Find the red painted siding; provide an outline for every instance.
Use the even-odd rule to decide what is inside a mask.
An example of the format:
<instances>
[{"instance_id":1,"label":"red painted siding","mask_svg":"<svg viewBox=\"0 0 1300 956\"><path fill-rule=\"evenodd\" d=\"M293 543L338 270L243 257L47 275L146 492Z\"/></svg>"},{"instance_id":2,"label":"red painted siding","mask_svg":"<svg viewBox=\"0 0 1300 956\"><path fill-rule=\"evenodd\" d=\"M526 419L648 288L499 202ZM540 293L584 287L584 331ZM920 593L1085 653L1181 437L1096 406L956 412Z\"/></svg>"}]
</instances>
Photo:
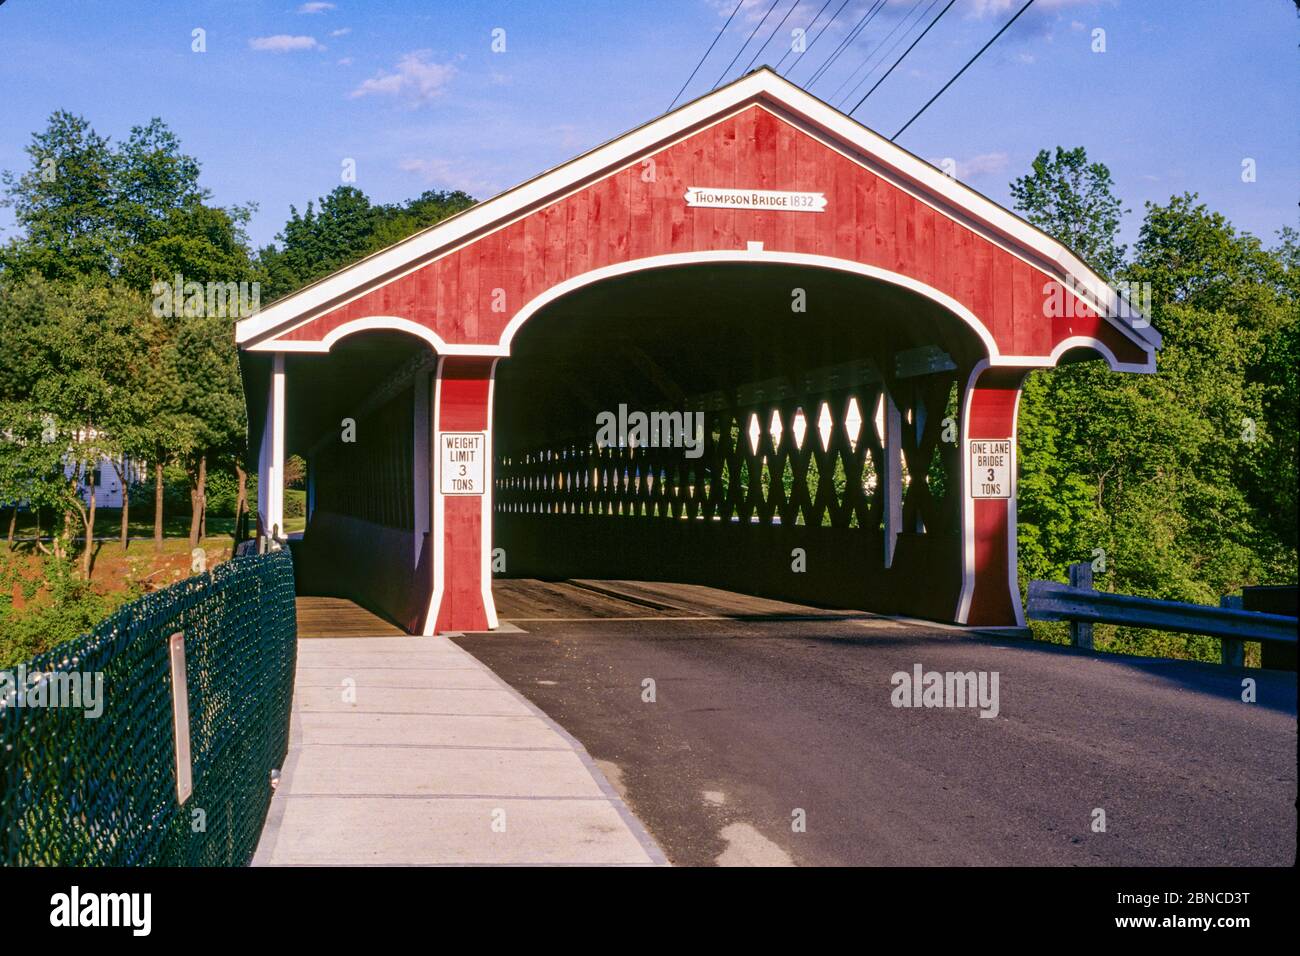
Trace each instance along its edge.
<instances>
[{"instance_id":1,"label":"red painted siding","mask_svg":"<svg viewBox=\"0 0 1300 956\"><path fill-rule=\"evenodd\" d=\"M1067 322L1046 318L1043 288L1050 277L760 106L749 106L735 115L594 181L574 192L316 318L281 337L298 341L316 341L346 321L373 316L398 316L425 325L451 344L495 344L510 319L538 294L564 280L606 266L655 255L716 250L743 250L750 241L762 241L767 250L834 256L912 276L955 298L983 320L1005 355L1046 355L1073 327L1091 329L1124 361L1145 362L1145 355L1114 328L1090 315ZM825 192L829 203L822 214L687 207L683 196L689 186L811 190ZM505 310L493 311L495 289L504 292Z\"/></svg>"}]
</instances>

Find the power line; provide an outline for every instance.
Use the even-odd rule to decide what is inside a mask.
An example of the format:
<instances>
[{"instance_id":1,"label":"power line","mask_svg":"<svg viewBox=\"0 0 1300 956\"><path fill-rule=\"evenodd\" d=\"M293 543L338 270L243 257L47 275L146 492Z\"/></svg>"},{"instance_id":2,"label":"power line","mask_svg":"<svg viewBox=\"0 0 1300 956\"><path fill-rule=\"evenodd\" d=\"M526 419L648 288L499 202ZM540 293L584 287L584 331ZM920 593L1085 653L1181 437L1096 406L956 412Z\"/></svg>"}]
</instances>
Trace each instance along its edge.
<instances>
[{"instance_id":1,"label":"power line","mask_svg":"<svg viewBox=\"0 0 1300 956\"><path fill-rule=\"evenodd\" d=\"M877 0L850 32L841 42L826 61L817 69L804 85L806 89L810 89L859 35L879 10L883 8L885 0Z\"/></svg>"},{"instance_id":2,"label":"power line","mask_svg":"<svg viewBox=\"0 0 1300 956\"><path fill-rule=\"evenodd\" d=\"M859 72L870 64L876 54L884 45L911 17L924 0L915 0L914 4L903 17L898 20L888 34L878 42L864 58L862 65L840 84L836 91L826 98L826 102L832 102L847 85L852 83L853 87L849 95L845 99L850 100L861 84L858 79ZM931 4L922 14L885 52L885 57L910 33L921 23L938 0L932 0ZM868 77L874 70L874 65L866 71Z\"/></svg>"},{"instance_id":3,"label":"power line","mask_svg":"<svg viewBox=\"0 0 1300 956\"><path fill-rule=\"evenodd\" d=\"M762 26L775 8L779 0L773 0L772 4L741 47L736 53L732 60L724 70L711 89L716 89L729 72L745 49Z\"/></svg>"},{"instance_id":4,"label":"power line","mask_svg":"<svg viewBox=\"0 0 1300 956\"><path fill-rule=\"evenodd\" d=\"M862 104L876 90L911 51L951 8L956 0L950 0L947 4L919 36L908 47L853 108L847 114L851 116ZM1031 4L1033 0L1028 0Z\"/></svg>"},{"instance_id":5,"label":"power line","mask_svg":"<svg viewBox=\"0 0 1300 956\"><path fill-rule=\"evenodd\" d=\"M895 140L943 94L979 57L1033 4L1034 0L1028 0L1016 13L959 71L890 138L891 142Z\"/></svg>"},{"instance_id":6,"label":"power line","mask_svg":"<svg viewBox=\"0 0 1300 956\"><path fill-rule=\"evenodd\" d=\"M762 53L772 41L793 12L800 4L803 0L795 0L784 16L774 29L772 33L751 59L742 73L747 74Z\"/></svg>"},{"instance_id":7,"label":"power line","mask_svg":"<svg viewBox=\"0 0 1300 956\"><path fill-rule=\"evenodd\" d=\"M734 17L744 3L744 0L738 0L737 4L718 33L681 88L673 99L668 111L673 109L677 101L695 76L724 33Z\"/></svg>"},{"instance_id":8,"label":"power line","mask_svg":"<svg viewBox=\"0 0 1300 956\"><path fill-rule=\"evenodd\" d=\"M821 16L834 0L826 0L822 7L808 25L809 30L816 25ZM785 61L787 57L794 53L793 48L786 51L774 69L779 73L782 65ZM810 46L817 41L815 37L811 42L806 45L804 51L805 53ZM845 0L840 9L842 10L844 5L848 4L849 0ZM831 19L834 20L834 14ZM824 32L825 26L822 29ZM821 36L819 31L818 36ZM828 26L830 21L828 21Z\"/></svg>"},{"instance_id":9,"label":"power line","mask_svg":"<svg viewBox=\"0 0 1300 956\"><path fill-rule=\"evenodd\" d=\"M840 6L809 43L805 49L804 54L810 52L820 38L835 21L852 0L843 0ZM792 63L789 69L790 73L802 60L802 56Z\"/></svg>"},{"instance_id":10,"label":"power line","mask_svg":"<svg viewBox=\"0 0 1300 956\"><path fill-rule=\"evenodd\" d=\"M805 88L810 89L812 85L816 83L861 33L866 26L887 0L881 0L872 4L866 12L840 42L827 59L814 72L805 83Z\"/></svg>"}]
</instances>

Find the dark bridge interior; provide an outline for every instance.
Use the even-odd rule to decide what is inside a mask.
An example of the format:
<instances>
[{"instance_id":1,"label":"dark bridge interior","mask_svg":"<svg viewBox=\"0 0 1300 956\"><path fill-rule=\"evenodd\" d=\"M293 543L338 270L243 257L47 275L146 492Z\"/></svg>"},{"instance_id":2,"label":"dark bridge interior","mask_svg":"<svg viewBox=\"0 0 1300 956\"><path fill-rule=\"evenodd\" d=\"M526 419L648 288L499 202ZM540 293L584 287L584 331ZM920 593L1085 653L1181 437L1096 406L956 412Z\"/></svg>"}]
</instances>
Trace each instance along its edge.
<instances>
[{"instance_id":1,"label":"dark bridge interior","mask_svg":"<svg viewBox=\"0 0 1300 956\"><path fill-rule=\"evenodd\" d=\"M961 576L955 439L958 377L985 353L975 332L935 302L904 289L848 273L791 266L726 264L658 270L600 282L558 300L526 323L496 371L494 546L505 550L505 575L544 579L593 578L682 581L813 603L930 615L955 607ZM681 448L596 447L598 412L618 412L621 403L629 410L704 413L704 454L688 459ZM891 519L886 493L887 391L902 412L897 441L903 453L901 511ZM898 528L892 565L886 565L886 530Z\"/></svg>"}]
</instances>

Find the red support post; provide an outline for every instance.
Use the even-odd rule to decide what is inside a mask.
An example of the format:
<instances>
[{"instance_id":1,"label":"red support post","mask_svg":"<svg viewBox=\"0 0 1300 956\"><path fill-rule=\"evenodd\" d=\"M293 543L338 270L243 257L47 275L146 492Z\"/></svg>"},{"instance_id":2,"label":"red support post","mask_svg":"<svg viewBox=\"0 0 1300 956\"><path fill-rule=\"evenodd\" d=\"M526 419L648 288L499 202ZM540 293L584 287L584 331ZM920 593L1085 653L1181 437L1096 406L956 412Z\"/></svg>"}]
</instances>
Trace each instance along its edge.
<instances>
[{"instance_id":1,"label":"red support post","mask_svg":"<svg viewBox=\"0 0 1300 956\"><path fill-rule=\"evenodd\" d=\"M1020 368L989 368L984 361L971 372L964 397L962 470L964 570L962 595L957 619L972 626L1025 626L1018 582L1016 526L1016 423L1022 383L1027 370ZM1009 449L1009 461L1000 461L1003 448Z\"/></svg>"},{"instance_id":2,"label":"red support post","mask_svg":"<svg viewBox=\"0 0 1300 956\"><path fill-rule=\"evenodd\" d=\"M495 358L448 356L439 359L434 389L432 460L434 561L432 597L423 630L425 634L494 629L498 624L491 593L492 447L491 421Z\"/></svg>"}]
</instances>

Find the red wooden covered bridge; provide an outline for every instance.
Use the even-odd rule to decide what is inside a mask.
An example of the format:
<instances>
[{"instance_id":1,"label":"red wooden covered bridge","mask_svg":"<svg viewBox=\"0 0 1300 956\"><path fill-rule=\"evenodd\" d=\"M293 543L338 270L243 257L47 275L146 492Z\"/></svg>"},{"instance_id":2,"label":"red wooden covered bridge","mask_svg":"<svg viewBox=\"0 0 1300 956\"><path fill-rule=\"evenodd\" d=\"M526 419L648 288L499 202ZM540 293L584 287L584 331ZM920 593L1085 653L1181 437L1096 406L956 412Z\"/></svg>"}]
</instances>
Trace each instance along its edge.
<instances>
[{"instance_id":1,"label":"red wooden covered bridge","mask_svg":"<svg viewBox=\"0 0 1300 956\"><path fill-rule=\"evenodd\" d=\"M806 602L990 626L1023 624L1016 573L1016 412L1022 382L1029 370L1100 355L1117 371L1153 372L1160 336L1071 251L1011 213L769 71L764 68L282 299L237 326L253 438L260 441L259 525L263 531L282 528L284 456L299 453L308 461L308 526L297 552L300 590L353 598L418 633L494 628L493 575L684 581Z\"/></svg>"}]
</instances>

